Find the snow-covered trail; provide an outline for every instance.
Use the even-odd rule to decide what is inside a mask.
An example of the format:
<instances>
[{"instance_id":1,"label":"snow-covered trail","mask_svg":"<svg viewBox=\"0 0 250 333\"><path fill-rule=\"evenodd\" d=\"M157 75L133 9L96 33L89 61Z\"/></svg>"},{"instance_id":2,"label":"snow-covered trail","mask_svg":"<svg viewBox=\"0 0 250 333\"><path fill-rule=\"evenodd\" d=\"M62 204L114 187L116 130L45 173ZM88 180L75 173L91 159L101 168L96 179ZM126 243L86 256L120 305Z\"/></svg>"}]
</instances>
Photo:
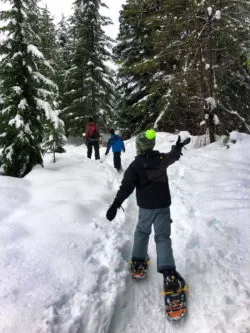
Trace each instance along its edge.
<instances>
[{"instance_id":1,"label":"snow-covered trail","mask_svg":"<svg viewBox=\"0 0 250 333\"><path fill-rule=\"evenodd\" d=\"M0 333L107 333L113 313L113 308L117 298L124 286L127 272L123 255L126 250L127 240L118 222L114 227L105 220L105 213L113 195L108 193L116 177L107 176L114 171L107 165L105 170L101 164L87 159L83 154L82 149L75 151L72 147L68 147L68 153L57 157L57 164L50 163L50 156L45 163L45 168L38 167L23 179L0 177L0 197L4 205L0 210L1 225L0 234ZM117 175L117 183L121 175Z\"/></svg>"},{"instance_id":2,"label":"snow-covered trail","mask_svg":"<svg viewBox=\"0 0 250 333\"><path fill-rule=\"evenodd\" d=\"M187 281L190 287L188 320L179 325L170 324L164 317L164 300L162 294L162 276L156 272L156 254L153 233L149 242L150 267L146 281L132 281L129 275L129 263L133 242L133 234L137 221L138 209L134 193L123 203L124 213L120 208L113 222L106 221L105 214L119 187L122 177L113 167L111 154L102 162L87 159L85 147L66 146L67 154L57 155L57 164L51 163L49 155L45 162L45 168L37 167L23 179L0 177L0 199L3 204L0 209L0 333L180 333L249 333L250 323L249 309L250 291L249 271L250 207L250 137L244 134L241 140L227 150L219 142L199 149L194 149L195 137L180 161L171 166L168 171L172 196L172 239L177 268ZM177 137L166 133L157 133L157 149L167 153ZM126 142L126 153L121 155L124 170L135 156L134 138ZM102 157L105 151L101 148Z\"/></svg>"},{"instance_id":3,"label":"snow-covered trail","mask_svg":"<svg viewBox=\"0 0 250 333\"><path fill-rule=\"evenodd\" d=\"M161 295L162 283L162 276L156 272L156 260L154 240L152 234L149 246L149 253L151 261L147 279L143 281L135 281L127 280L126 290L116 307L109 333L130 333L143 332L158 333L183 332L216 333L245 333L249 332L249 247L249 231L250 209L249 201L250 177L250 165L242 159L244 152L235 151L233 146L230 150L215 149L210 147L185 152L180 162L170 167L168 172L173 200L171 209L173 218L172 233L173 248L178 269L188 282L190 290L189 301L189 311L187 320L178 326L168 323L163 315L164 301ZM124 223L134 229L136 221L129 214ZM130 207L134 205L135 198L130 198ZM236 224L241 220L241 226Z\"/></svg>"},{"instance_id":4,"label":"snow-covered trail","mask_svg":"<svg viewBox=\"0 0 250 333\"><path fill-rule=\"evenodd\" d=\"M173 238L175 239L177 260L183 253L185 257L178 260L185 261L180 267L186 267L183 271L190 286L189 309L189 319L184 329L202 332L246 332L249 328L249 235L250 207L249 203L250 195L250 164L245 161L245 154L247 145L239 149L233 146L228 150L219 148L217 143L201 149L192 151L184 157L182 166L174 172L172 179L176 179L172 184L173 192L178 194L173 203L173 219L179 223L173 225ZM181 217L179 207L185 207L186 212ZM200 326L202 321L204 323L202 329Z\"/></svg>"}]
</instances>

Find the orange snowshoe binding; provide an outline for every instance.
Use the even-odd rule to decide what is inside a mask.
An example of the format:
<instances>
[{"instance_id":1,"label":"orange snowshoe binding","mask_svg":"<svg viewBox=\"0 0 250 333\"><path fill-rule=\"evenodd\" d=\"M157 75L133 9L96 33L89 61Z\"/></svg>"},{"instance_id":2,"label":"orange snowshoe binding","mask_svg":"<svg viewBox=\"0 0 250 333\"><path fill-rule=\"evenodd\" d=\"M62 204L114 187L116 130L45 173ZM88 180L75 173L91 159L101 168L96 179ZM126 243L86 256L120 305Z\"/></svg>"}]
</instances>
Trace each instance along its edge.
<instances>
[{"instance_id":1,"label":"orange snowshoe binding","mask_svg":"<svg viewBox=\"0 0 250 333\"><path fill-rule=\"evenodd\" d=\"M164 273L164 288L163 293L165 301L165 314L168 320L175 321L179 320L185 316L187 312L187 297L188 287L185 282L185 281L176 270L172 270Z\"/></svg>"},{"instance_id":2,"label":"orange snowshoe binding","mask_svg":"<svg viewBox=\"0 0 250 333\"><path fill-rule=\"evenodd\" d=\"M144 279L146 275L147 270L150 263L150 261L149 256L147 256L144 261L140 261L134 260L133 259L130 261L131 267L130 266L131 277L135 279Z\"/></svg>"}]
</instances>

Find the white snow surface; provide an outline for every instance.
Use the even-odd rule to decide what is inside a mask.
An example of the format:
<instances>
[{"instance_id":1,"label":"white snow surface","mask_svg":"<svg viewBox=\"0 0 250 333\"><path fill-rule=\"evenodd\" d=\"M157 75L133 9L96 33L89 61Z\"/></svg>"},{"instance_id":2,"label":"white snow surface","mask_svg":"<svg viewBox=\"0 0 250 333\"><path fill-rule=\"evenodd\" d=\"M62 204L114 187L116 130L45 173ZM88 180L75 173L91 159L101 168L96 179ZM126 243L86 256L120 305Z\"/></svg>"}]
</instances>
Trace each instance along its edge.
<instances>
[{"instance_id":1,"label":"white snow surface","mask_svg":"<svg viewBox=\"0 0 250 333\"><path fill-rule=\"evenodd\" d=\"M66 145L66 154L56 154L57 162L52 164L52 155L47 155L43 168L37 166L23 180L0 175L0 275L0 333L170 333L175 332L196 333L248 333L250 326L249 298L250 294L249 226L250 218L250 136L239 133L237 142L227 149L222 145L222 140L196 150L198 138L193 137L182 158L168 169L172 198L172 241L177 268L189 284L188 313L187 319L178 324L170 323L164 318L164 300L161 294L163 276L156 272L156 257L153 233L149 243L149 253L151 260L147 278L141 282L131 281L129 274L129 263L138 211L134 193L123 205L124 213L121 208L112 223L105 219L106 210L114 198L122 177L112 166L112 152L102 162L87 159L85 146ZM156 149L167 153L178 136L165 133L157 133ZM124 170L135 157L134 138L125 142L127 152L121 155ZM105 148L101 148L101 156L104 156Z\"/></svg>"}]
</instances>

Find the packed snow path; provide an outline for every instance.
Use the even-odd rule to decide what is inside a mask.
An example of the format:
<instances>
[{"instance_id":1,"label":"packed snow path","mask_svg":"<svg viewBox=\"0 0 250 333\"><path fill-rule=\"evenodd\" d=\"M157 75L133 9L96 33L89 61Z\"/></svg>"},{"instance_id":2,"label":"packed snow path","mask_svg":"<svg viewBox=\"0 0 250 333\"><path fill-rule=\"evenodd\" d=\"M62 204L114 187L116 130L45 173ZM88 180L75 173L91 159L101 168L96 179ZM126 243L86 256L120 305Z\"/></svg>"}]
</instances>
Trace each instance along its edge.
<instances>
[{"instance_id":1,"label":"packed snow path","mask_svg":"<svg viewBox=\"0 0 250 333\"><path fill-rule=\"evenodd\" d=\"M173 223L172 228L172 236L174 252L178 269L188 282L190 290L189 301L189 314L187 320L179 326L168 323L162 314L163 304L163 298L160 294L162 287L162 277L156 273L156 261L154 240L152 236L149 251L152 261L147 280L142 282L128 281L124 298L120 303L110 333L135 332L184 332L197 332L201 333L224 332L249 332L249 267L249 252L250 190L250 158L245 158L245 147L239 150L234 146L227 150L214 144L204 148L186 151L180 162L170 167L168 171L173 202L171 207ZM132 215L126 219L125 223L134 223Z\"/></svg>"},{"instance_id":2,"label":"packed snow path","mask_svg":"<svg viewBox=\"0 0 250 333\"><path fill-rule=\"evenodd\" d=\"M1 225L0 236L1 255L0 270L2 279L0 285L0 333L9 333L157 333L183 332L188 333L249 333L250 323L249 307L250 293L249 269L250 173L250 137L243 134L238 142L226 150L220 142L195 150L196 142L194 138L180 160L168 169L172 198L172 239L177 268L190 286L188 319L179 325L170 324L164 317L164 300L162 294L162 276L156 272L156 257L153 233L150 240L149 251L151 263L146 280L138 282L130 279L128 269L138 211L134 194L123 205L125 213L120 209L115 220L110 223L105 218L106 210L114 198L122 177L112 168L112 154L102 163L85 159L85 147L68 146L66 154L59 155L56 165L47 160L45 169L37 168L23 180L0 177L1 198L4 205L0 212ZM167 152L177 137L159 132L156 149ZM135 156L134 139L126 142L126 153L121 156L125 169Z\"/></svg>"}]
</instances>

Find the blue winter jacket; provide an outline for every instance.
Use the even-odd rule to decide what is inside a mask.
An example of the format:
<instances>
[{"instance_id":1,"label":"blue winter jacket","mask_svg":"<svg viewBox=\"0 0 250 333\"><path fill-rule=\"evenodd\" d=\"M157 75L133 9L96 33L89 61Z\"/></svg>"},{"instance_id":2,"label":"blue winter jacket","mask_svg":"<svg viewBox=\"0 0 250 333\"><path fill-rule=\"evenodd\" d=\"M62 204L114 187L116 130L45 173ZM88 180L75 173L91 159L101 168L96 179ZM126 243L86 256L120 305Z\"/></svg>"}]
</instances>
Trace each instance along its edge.
<instances>
[{"instance_id":1,"label":"blue winter jacket","mask_svg":"<svg viewBox=\"0 0 250 333\"><path fill-rule=\"evenodd\" d=\"M125 151L125 148L124 143L121 137L115 134L112 134L108 141L106 152L107 155L111 147L113 152L121 152L122 150Z\"/></svg>"}]
</instances>

